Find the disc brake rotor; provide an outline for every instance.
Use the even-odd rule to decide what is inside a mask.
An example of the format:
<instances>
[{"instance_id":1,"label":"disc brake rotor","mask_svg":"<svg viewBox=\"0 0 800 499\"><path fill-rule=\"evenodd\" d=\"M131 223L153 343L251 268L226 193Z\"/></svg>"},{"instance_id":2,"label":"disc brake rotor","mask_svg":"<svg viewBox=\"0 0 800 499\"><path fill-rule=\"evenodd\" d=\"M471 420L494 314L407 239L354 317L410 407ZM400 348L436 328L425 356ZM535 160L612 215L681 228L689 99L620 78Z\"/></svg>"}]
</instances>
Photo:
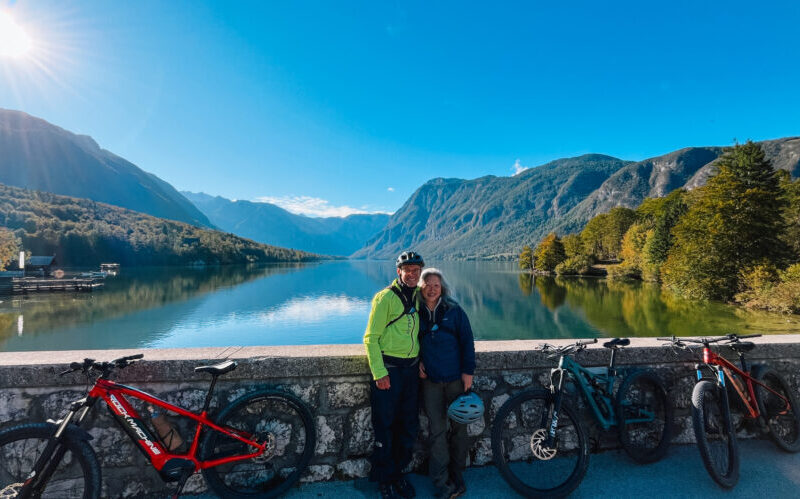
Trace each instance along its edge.
<instances>
[{"instance_id":1,"label":"disc brake rotor","mask_svg":"<svg viewBox=\"0 0 800 499\"><path fill-rule=\"evenodd\" d=\"M277 439L274 433L270 432L263 436L264 450L262 454L252 459L252 461L256 463L265 463L271 459L275 454L277 447Z\"/></svg>"},{"instance_id":2,"label":"disc brake rotor","mask_svg":"<svg viewBox=\"0 0 800 499\"><path fill-rule=\"evenodd\" d=\"M2 489L0 489L0 499L8 499L17 497L24 484L25 483L19 482L21 483L13 483L6 486Z\"/></svg>"},{"instance_id":3,"label":"disc brake rotor","mask_svg":"<svg viewBox=\"0 0 800 499\"><path fill-rule=\"evenodd\" d=\"M551 460L557 453L557 449L546 447L542 444L547 440L547 431L543 428L535 431L531 437L530 445L533 455L540 460Z\"/></svg>"}]
</instances>

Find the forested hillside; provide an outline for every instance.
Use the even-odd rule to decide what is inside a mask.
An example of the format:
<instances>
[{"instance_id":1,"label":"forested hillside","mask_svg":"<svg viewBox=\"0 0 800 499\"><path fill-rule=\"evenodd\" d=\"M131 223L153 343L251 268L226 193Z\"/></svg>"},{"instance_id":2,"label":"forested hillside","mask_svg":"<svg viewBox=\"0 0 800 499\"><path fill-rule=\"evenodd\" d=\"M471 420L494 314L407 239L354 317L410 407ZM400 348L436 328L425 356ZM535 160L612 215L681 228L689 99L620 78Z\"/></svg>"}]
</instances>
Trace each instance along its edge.
<instances>
[{"instance_id":1,"label":"forested hillside","mask_svg":"<svg viewBox=\"0 0 800 499\"><path fill-rule=\"evenodd\" d=\"M12 187L0 184L0 226L5 234L11 233L24 250L40 255L55 255L58 263L65 266L93 266L103 262L116 262L126 266L137 265L183 265L197 263L216 264L253 263L315 260L320 256L305 252L260 244L234 235L156 217L95 201Z\"/></svg>"},{"instance_id":2,"label":"forested hillside","mask_svg":"<svg viewBox=\"0 0 800 499\"><path fill-rule=\"evenodd\" d=\"M75 134L45 121L22 112L0 109L0 183L12 186L95 200L159 217L207 227L212 226L207 218L172 186L154 175L144 171L132 163L102 148L89 136Z\"/></svg>"}]
</instances>

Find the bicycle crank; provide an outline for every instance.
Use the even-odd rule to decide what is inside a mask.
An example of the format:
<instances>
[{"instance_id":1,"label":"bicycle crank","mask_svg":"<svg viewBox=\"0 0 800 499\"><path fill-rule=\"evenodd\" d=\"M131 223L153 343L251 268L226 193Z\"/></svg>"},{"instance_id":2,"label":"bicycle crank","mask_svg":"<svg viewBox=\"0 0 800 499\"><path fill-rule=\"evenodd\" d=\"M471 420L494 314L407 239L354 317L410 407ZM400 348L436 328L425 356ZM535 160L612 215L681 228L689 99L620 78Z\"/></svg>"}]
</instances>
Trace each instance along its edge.
<instances>
[{"instance_id":1,"label":"bicycle crank","mask_svg":"<svg viewBox=\"0 0 800 499\"><path fill-rule=\"evenodd\" d=\"M540 460L551 460L557 453L557 449L543 446L543 442L547 440L547 430L542 428L535 431L531 437L530 445L533 455Z\"/></svg>"}]
</instances>

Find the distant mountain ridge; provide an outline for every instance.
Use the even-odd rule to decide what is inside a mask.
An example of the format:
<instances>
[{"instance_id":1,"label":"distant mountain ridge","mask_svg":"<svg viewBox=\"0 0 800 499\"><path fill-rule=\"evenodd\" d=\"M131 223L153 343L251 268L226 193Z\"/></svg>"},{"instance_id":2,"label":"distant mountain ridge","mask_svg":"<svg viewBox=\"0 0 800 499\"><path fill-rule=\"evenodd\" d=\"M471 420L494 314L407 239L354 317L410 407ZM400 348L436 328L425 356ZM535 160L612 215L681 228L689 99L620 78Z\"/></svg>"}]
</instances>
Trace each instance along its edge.
<instances>
[{"instance_id":1,"label":"distant mountain ridge","mask_svg":"<svg viewBox=\"0 0 800 499\"><path fill-rule=\"evenodd\" d=\"M413 248L427 257L462 258L497 256L508 256L529 239L532 231L545 225L549 220L563 216L596 189L615 172L631 162L599 154L590 154L574 158L559 159L510 177L487 176L472 180L436 178L422 185L391 218L385 229L352 256L366 258L389 258L406 248Z\"/></svg>"},{"instance_id":2,"label":"distant mountain ridge","mask_svg":"<svg viewBox=\"0 0 800 499\"><path fill-rule=\"evenodd\" d=\"M223 230L266 244L293 248L314 253L347 256L359 249L386 225L389 219L389 214L360 214L343 217L314 218L291 213L273 204L260 202L240 201L232 201L219 196L183 191L182 194L207 216L212 223Z\"/></svg>"},{"instance_id":3,"label":"distant mountain ridge","mask_svg":"<svg viewBox=\"0 0 800 499\"><path fill-rule=\"evenodd\" d=\"M557 160L525 171L512 177L483 177L472 180L436 178L423 184L391 218L385 229L352 256L363 258L390 258L405 249L414 248L427 257L464 259L515 257L524 244L534 244L551 230L563 234L579 231L594 216L617 206L636 207L645 198L662 196L679 187L693 188L702 185L713 172L715 163L724 151L724 147L689 147L663 155L636 162L595 154ZM775 168L789 171L794 178L800 176L800 136L759 142Z\"/></svg>"},{"instance_id":4,"label":"distant mountain ridge","mask_svg":"<svg viewBox=\"0 0 800 499\"><path fill-rule=\"evenodd\" d=\"M173 187L153 174L144 171L132 163L100 147L91 137L72 133L48 122L19 111L0 109L0 182L7 185L94 200L126 208L161 218L180 221L198 226L210 227L211 223L199 210Z\"/></svg>"}]
</instances>

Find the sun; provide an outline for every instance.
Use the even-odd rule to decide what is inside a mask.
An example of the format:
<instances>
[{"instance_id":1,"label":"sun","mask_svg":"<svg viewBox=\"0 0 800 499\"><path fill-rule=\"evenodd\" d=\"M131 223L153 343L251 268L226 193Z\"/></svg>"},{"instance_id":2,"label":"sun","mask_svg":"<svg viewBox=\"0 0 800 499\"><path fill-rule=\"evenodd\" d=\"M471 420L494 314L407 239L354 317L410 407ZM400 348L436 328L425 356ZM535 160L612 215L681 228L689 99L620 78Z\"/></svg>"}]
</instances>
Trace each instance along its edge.
<instances>
[{"instance_id":1,"label":"sun","mask_svg":"<svg viewBox=\"0 0 800 499\"><path fill-rule=\"evenodd\" d=\"M0 57L17 58L22 58L29 54L32 47L32 40L22 27L15 23L12 17L4 12L0 12Z\"/></svg>"}]
</instances>

